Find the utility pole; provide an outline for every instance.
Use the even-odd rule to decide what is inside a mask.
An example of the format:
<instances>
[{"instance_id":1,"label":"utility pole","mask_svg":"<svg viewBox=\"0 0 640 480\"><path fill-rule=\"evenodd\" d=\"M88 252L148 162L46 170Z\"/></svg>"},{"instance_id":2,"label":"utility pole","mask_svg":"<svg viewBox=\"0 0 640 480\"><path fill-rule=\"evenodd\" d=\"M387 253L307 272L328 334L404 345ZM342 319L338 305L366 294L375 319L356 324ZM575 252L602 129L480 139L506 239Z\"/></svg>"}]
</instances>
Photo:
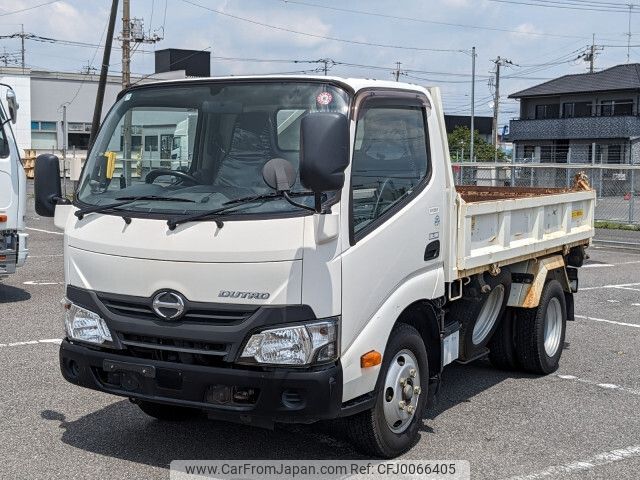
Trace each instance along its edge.
<instances>
[{"instance_id":1,"label":"utility pole","mask_svg":"<svg viewBox=\"0 0 640 480\"><path fill-rule=\"evenodd\" d=\"M323 70L324 76L327 76L328 72L328 65L331 64L332 66L336 64L335 63L332 59L327 58L324 58L317 60L317 63L322 63L323 65Z\"/></svg>"},{"instance_id":2,"label":"utility pole","mask_svg":"<svg viewBox=\"0 0 640 480\"><path fill-rule=\"evenodd\" d=\"M471 132L470 143L470 161L473 162L474 161L475 131L475 81L476 59L476 47L474 46L471 51L472 59L472 72L471 95L471 111L470 128Z\"/></svg>"},{"instance_id":3,"label":"utility pole","mask_svg":"<svg viewBox=\"0 0 640 480\"><path fill-rule=\"evenodd\" d=\"M500 91L500 70L502 66L512 64L512 62L499 56L498 56L494 63L496 67L495 72L495 87L494 106L492 130L493 138L493 144L495 149L494 160L497 163L498 135L498 121L499 113Z\"/></svg>"},{"instance_id":4,"label":"utility pole","mask_svg":"<svg viewBox=\"0 0 640 480\"><path fill-rule=\"evenodd\" d=\"M594 73L594 69L595 49L595 33L593 33L592 36L592 43L590 49L589 59L590 63L589 73Z\"/></svg>"},{"instance_id":5,"label":"utility pole","mask_svg":"<svg viewBox=\"0 0 640 480\"><path fill-rule=\"evenodd\" d=\"M112 3L104 50L100 76L96 98L89 143L92 144L95 138L100 122L102 111L104 96L109 65L116 20L118 7L118 0L112 0Z\"/></svg>"},{"instance_id":6,"label":"utility pole","mask_svg":"<svg viewBox=\"0 0 640 480\"><path fill-rule=\"evenodd\" d=\"M63 141L62 145L63 157L63 194L66 198L66 182L67 162L68 138L67 108L67 104L62 104L62 129Z\"/></svg>"},{"instance_id":7,"label":"utility pole","mask_svg":"<svg viewBox=\"0 0 640 480\"><path fill-rule=\"evenodd\" d=\"M401 70L401 62L397 61L399 62L396 62L396 70L393 71L392 74L394 77L396 82L399 82L399 77L402 75L406 75L406 73Z\"/></svg>"},{"instance_id":8,"label":"utility pole","mask_svg":"<svg viewBox=\"0 0 640 480\"><path fill-rule=\"evenodd\" d=\"M629 2L628 30L627 59L627 63L631 62L630 61L631 42L632 38L631 24L632 18L632 12L635 5Z\"/></svg>"},{"instance_id":9,"label":"utility pole","mask_svg":"<svg viewBox=\"0 0 640 480\"><path fill-rule=\"evenodd\" d=\"M24 24L21 24L21 62L22 72L24 75L25 67L25 41Z\"/></svg>"},{"instance_id":10,"label":"utility pole","mask_svg":"<svg viewBox=\"0 0 640 480\"><path fill-rule=\"evenodd\" d=\"M131 25L130 14L130 0L123 0L123 15L122 19L123 23L122 38L122 88L125 89L130 86L130 58L131 54L130 47Z\"/></svg>"}]
</instances>

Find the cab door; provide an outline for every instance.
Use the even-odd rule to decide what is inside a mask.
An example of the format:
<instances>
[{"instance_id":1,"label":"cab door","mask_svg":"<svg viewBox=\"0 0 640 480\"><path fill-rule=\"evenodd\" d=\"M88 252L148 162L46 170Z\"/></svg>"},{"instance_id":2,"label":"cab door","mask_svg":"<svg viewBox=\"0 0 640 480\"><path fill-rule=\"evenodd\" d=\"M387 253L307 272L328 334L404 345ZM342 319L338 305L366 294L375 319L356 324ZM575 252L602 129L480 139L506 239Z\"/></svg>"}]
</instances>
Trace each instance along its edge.
<instances>
[{"instance_id":1,"label":"cab door","mask_svg":"<svg viewBox=\"0 0 640 480\"><path fill-rule=\"evenodd\" d=\"M356 101L356 120L350 183L349 221L350 237L343 254L342 350L343 354L395 292L401 293L392 317L384 320L390 326L412 298L432 298L443 294L441 233L444 201L444 165L434 165L432 158L433 145L438 146L439 138L430 141L429 124L437 132L436 119L432 117L431 106L427 97L416 92L406 93L375 91L362 94ZM413 289L404 295L401 290L410 283ZM419 287L416 293L416 277Z\"/></svg>"}]
</instances>

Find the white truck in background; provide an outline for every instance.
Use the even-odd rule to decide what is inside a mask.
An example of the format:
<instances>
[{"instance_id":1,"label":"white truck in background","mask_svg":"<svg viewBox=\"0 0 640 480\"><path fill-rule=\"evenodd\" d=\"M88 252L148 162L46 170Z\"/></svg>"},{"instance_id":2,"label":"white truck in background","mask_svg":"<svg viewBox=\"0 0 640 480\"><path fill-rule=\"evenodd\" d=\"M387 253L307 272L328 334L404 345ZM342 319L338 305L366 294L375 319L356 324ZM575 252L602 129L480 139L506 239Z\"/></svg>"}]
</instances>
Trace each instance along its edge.
<instances>
[{"instance_id":1,"label":"white truck in background","mask_svg":"<svg viewBox=\"0 0 640 480\"><path fill-rule=\"evenodd\" d=\"M7 111L0 103L0 278L8 274L15 273L17 267L24 265L28 254L27 240L28 236L25 232L26 186L26 175L21 162L18 148L10 124L16 122L18 106L15 94L10 85L0 84L7 89L6 97Z\"/></svg>"},{"instance_id":2,"label":"white truck in background","mask_svg":"<svg viewBox=\"0 0 640 480\"><path fill-rule=\"evenodd\" d=\"M55 225L64 230L66 296L64 301L66 336L60 347L60 369L70 383L129 398L146 413L159 419L175 419L201 415L268 427L277 422L309 423L321 420L346 421L349 438L363 451L379 457L394 457L408 450L417 439L428 400L434 401L444 367L454 361L467 362L487 356L495 366L545 375L556 370L564 345L566 320L573 320L573 295L578 286L577 270L593 235L595 195L585 178L577 177L574 189L454 187L439 89L400 83L361 79L269 76L193 79L136 86L123 92L104 122L89 155L73 203L61 198L57 158L42 155L36 163L36 209L41 216L55 216ZM107 175L109 146L118 144L124 117L143 135L145 128L184 128L194 143L180 169L157 168L137 178L113 180Z\"/></svg>"}]
</instances>

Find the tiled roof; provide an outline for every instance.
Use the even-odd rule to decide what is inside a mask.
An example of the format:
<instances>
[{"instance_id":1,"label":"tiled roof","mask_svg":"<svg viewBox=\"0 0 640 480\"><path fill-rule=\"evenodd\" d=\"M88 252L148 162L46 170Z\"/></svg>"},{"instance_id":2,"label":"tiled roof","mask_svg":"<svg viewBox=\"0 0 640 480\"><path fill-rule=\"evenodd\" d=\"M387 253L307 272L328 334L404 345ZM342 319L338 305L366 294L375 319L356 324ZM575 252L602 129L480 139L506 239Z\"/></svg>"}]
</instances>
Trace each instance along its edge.
<instances>
[{"instance_id":1,"label":"tiled roof","mask_svg":"<svg viewBox=\"0 0 640 480\"><path fill-rule=\"evenodd\" d=\"M599 72L579 74L566 75L509 95L509 98L516 98L590 92L620 90L633 90L640 89L640 63L618 65Z\"/></svg>"}]
</instances>

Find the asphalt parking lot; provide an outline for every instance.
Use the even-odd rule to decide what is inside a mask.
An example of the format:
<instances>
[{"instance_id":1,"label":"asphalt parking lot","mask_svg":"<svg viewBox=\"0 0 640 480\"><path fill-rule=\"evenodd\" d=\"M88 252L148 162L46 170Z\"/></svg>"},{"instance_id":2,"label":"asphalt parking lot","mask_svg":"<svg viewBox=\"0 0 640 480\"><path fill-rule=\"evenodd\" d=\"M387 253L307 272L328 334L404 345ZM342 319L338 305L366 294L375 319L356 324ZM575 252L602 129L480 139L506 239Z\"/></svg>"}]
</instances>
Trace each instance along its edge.
<instances>
[{"instance_id":1,"label":"asphalt parking lot","mask_svg":"<svg viewBox=\"0 0 640 480\"><path fill-rule=\"evenodd\" d=\"M473 478L543 478L634 479L640 477L640 252L592 247L590 263L581 272L581 291L576 298L577 321L570 323L560 371L546 378L497 371L482 361L466 366L456 365L446 371L438 405L427 414L419 443L405 456L416 459L469 459ZM29 215L30 259L18 273L0 282L0 443L1 447L0 478L168 478L168 463L175 459L325 459L362 457L348 445L317 427L281 427L270 431L212 421L163 423L144 415L129 401L66 384L58 370L57 342L63 334L60 300L63 295L62 235L54 228L52 220Z\"/></svg>"}]
</instances>

